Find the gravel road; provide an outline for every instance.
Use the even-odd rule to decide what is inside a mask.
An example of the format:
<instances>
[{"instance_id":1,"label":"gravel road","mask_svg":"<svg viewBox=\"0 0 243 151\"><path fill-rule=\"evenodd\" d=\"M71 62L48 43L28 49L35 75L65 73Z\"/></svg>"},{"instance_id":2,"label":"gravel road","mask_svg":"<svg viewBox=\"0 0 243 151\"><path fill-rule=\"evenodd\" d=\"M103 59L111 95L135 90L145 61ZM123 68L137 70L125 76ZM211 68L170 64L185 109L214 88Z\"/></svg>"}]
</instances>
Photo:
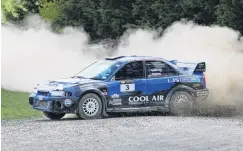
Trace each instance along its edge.
<instances>
[{"instance_id":1,"label":"gravel road","mask_svg":"<svg viewBox=\"0 0 243 151\"><path fill-rule=\"evenodd\" d=\"M94 120L83 120L75 118L66 118L59 121L51 121L47 119L22 120L16 121L2 121L2 151L13 151L17 150L24 151L42 151L46 150L55 151L83 150L108 151L128 151L132 150L137 151L143 150L155 151L168 150L172 151L179 150L189 150L193 151L198 150L243 150L243 116L227 117L187 117L165 116L162 115L158 116L136 116L116 117Z\"/></svg>"}]
</instances>

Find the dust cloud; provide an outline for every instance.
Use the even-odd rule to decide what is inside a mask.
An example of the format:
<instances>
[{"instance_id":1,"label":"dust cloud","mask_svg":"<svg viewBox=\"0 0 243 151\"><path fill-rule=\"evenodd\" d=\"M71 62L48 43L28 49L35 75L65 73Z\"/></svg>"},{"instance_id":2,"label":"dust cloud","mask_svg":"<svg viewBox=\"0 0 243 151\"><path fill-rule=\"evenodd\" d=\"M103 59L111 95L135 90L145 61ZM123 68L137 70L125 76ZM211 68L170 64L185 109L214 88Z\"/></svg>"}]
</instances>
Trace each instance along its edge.
<instances>
[{"instance_id":1,"label":"dust cloud","mask_svg":"<svg viewBox=\"0 0 243 151\"><path fill-rule=\"evenodd\" d=\"M31 16L26 19L23 27L17 27L13 25L2 26L2 87L13 90L26 91L31 92L33 88L36 84L55 79L70 77L79 72L82 68L96 60L95 53L90 53L86 51L90 46L88 45L89 37L82 29L66 28L63 34L55 34L49 29L50 25L44 22L37 16ZM101 50L102 46L100 46Z\"/></svg>"},{"instance_id":2,"label":"dust cloud","mask_svg":"<svg viewBox=\"0 0 243 151\"><path fill-rule=\"evenodd\" d=\"M199 26L190 21L182 20L174 23L162 32L162 37L158 38L158 30L143 29L131 30L127 31L121 38L117 48L114 50L113 55L140 55L159 56L168 59L175 59L187 62L194 62L205 61L207 66L206 76L207 86L210 91L210 97L211 103L232 105L243 99L243 38L240 33L227 27L213 26ZM102 44L88 45L89 37L82 29L66 28L63 34L54 34L50 29L48 23L43 22L38 16L31 16L26 21L24 27L18 27L13 25L9 26L2 26L2 87L9 89L25 91L31 92L32 88L37 84L48 80L68 77L73 75L89 64L96 60L106 56L108 51Z\"/></svg>"},{"instance_id":3,"label":"dust cloud","mask_svg":"<svg viewBox=\"0 0 243 151\"><path fill-rule=\"evenodd\" d=\"M242 97L243 99L243 38L240 33L227 27L213 26L199 26L190 21L183 20L174 23L163 32L163 36L160 38L156 38L158 32L150 30L139 30L133 31L125 35L122 39L117 55L125 55L129 54L136 55L148 55L159 56L171 60L177 60L187 62L196 62L205 61L207 70L205 74L207 86L210 91L210 104L206 105L216 105L220 104L225 105L238 105L239 103L243 104Z\"/></svg>"}]
</instances>

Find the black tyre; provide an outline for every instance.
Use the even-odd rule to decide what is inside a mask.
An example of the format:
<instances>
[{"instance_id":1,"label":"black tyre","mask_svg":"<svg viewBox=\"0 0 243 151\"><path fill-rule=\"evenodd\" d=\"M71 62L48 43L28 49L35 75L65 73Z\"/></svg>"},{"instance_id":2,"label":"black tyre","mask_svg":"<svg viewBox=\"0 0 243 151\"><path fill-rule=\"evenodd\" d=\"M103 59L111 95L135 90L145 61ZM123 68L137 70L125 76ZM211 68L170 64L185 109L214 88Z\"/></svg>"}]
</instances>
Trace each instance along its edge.
<instances>
[{"instance_id":1,"label":"black tyre","mask_svg":"<svg viewBox=\"0 0 243 151\"><path fill-rule=\"evenodd\" d=\"M43 114L48 118L54 120L56 120L60 119L65 116L65 113L55 113L43 111Z\"/></svg>"},{"instance_id":2,"label":"black tyre","mask_svg":"<svg viewBox=\"0 0 243 151\"><path fill-rule=\"evenodd\" d=\"M194 108L194 102L193 98L188 92L182 91L178 91L174 93L171 98L170 103L170 113L174 115L181 116L188 116L192 115Z\"/></svg>"},{"instance_id":3,"label":"black tyre","mask_svg":"<svg viewBox=\"0 0 243 151\"><path fill-rule=\"evenodd\" d=\"M80 117L86 120L92 119L96 119L101 117L102 109L102 104L101 100L96 94L92 93L88 93L83 96L79 102L78 109L79 107L79 113L77 113L81 116Z\"/></svg>"}]
</instances>

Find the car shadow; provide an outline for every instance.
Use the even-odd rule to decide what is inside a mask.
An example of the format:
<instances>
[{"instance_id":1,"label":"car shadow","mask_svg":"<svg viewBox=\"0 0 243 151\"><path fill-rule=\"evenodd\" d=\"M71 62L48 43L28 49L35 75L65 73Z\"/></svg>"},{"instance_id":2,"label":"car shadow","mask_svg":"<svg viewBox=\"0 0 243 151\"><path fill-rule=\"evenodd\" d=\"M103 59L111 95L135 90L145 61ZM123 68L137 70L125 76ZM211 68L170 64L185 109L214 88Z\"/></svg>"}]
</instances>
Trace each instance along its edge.
<instances>
[{"instance_id":1,"label":"car shadow","mask_svg":"<svg viewBox=\"0 0 243 151\"><path fill-rule=\"evenodd\" d=\"M151 112L147 113L112 113L108 115L110 116L103 118L102 119L120 118L133 117L149 116L165 116L169 114L167 113L162 113ZM52 120L45 117L38 119L34 120L37 122L47 122L62 121L66 121L81 120L85 120L79 117L74 114L72 117L63 117L62 119ZM96 119L95 119L93 120L98 120Z\"/></svg>"},{"instance_id":2,"label":"car shadow","mask_svg":"<svg viewBox=\"0 0 243 151\"><path fill-rule=\"evenodd\" d=\"M201 112L196 112L189 116L180 116L174 115L167 113L157 112L139 113L110 113L108 117L103 118L102 120L115 118L119 118L140 117L158 116L171 117L185 117L183 118L191 117L195 117L199 118L201 117L216 118L214 117L221 118L228 118L237 116L238 114L233 111L223 111L215 110L213 111ZM75 115L72 116L68 116L58 120L51 120L47 118L39 119L34 120L37 122L47 122L64 121L68 121L81 120L85 120ZM98 119L93 119L96 120L100 120Z\"/></svg>"}]
</instances>

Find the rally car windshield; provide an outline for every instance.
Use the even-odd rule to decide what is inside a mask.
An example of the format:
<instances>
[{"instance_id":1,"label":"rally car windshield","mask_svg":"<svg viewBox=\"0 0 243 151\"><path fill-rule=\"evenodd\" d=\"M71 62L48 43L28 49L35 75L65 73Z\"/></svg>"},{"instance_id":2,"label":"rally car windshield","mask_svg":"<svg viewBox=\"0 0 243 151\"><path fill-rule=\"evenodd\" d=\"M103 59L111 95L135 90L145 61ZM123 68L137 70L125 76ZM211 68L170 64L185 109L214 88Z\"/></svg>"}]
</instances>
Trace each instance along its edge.
<instances>
[{"instance_id":1,"label":"rally car windshield","mask_svg":"<svg viewBox=\"0 0 243 151\"><path fill-rule=\"evenodd\" d=\"M110 60L100 60L91 65L80 72L74 77L77 77L86 78L98 80L105 80L118 68L121 64L121 62L114 61Z\"/></svg>"}]
</instances>

